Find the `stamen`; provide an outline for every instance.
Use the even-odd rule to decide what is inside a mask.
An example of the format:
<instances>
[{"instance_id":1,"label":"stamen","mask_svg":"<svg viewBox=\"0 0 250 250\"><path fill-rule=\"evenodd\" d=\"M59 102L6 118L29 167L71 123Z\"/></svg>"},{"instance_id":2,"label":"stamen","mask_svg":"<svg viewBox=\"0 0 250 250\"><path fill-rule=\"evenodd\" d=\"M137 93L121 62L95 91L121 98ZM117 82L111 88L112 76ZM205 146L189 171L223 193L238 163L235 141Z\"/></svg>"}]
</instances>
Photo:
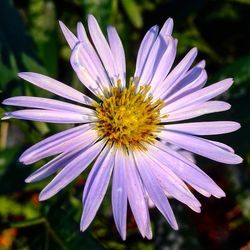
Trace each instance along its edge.
<instances>
[{"instance_id":1,"label":"stamen","mask_svg":"<svg viewBox=\"0 0 250 250\"><path fill-rule=\"evenodd\" d=\"M161 120L160 110L165 105L163 101L159 99L153 102L153 98L148 94L151 86L147 85L140 86L136 92L136 87L139 79L131 79L128 87L121 90L121 85L119 79L117 82L117 86L111 86L109 91L105 90L104 94L101 98L102 102L101 104L95 103L96 110L96 114L99 120L96 124L96 129L101 137L107 139L109 143L112 143L119 147L138 149L146 149L146 143L154 143L156 137L160 130L161 126L160 124Z\"/></svg>"}]
</instances>

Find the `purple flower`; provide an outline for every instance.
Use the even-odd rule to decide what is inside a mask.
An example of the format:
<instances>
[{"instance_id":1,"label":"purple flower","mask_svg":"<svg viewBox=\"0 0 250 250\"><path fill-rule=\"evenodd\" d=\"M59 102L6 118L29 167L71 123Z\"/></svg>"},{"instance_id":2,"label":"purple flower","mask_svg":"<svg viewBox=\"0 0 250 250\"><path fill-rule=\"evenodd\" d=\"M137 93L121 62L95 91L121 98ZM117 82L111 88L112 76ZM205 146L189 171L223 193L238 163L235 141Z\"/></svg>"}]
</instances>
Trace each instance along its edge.
<instances>
[{"instance_id":1,"label":"purple flower","mask_svg":"<svg viewBox=\"0 0 250 250\"><path fill-rule=\"evenodd\" d=\"M216 161L228 164L238 164L243 160L233 152L232 148L220 142L204 139L200 136L222 134L232 132L240 128L239 123L228 121L174 123L211 113L224 111L230 109L230 105L222 101L210 101L215 97L228 90L233 83L233 79L225 79L204 88L207 78L204 60L193 66L197 53L197 48L192 48L177 65L173 67L178 42L171 36L173 25L172 19L167 20L160 31L158 26L153 26L146 34L139 48L134 76L127 82L124 50L119 37L114 27L107 27L108 41L104 37L95 18L91 14L88 18L88 26L90 37L88 37L82 24L77 24L77 36L70 32L64 24L60 22L63 33L72 50L70 62L79 79L96 97L94 99L60 82L40 74L27 72L19 73L19 77L30 82L39 87L78 104L38 97L20 96L7 99L2 103L9 105L26 107L26 109L5 113L5 118L12 118L55 123L81 124L77 126L49 137L26 150L19 159L25 164L31 164L47 157L57 156L28 177L25 182L32 182L40 180L57 173L53 180L43 189L39 196L40 200L45 200L53 196L76 178L93 162L94 164L87 179L83 193L83 210L80 227L83 232L94 218L106 192L112 175L112 206L115 223L122 239L126 239L126 220L128 202L142 236L150 239L152 235L148 207L148 198L152 201L169 223L173 229L177 230L178 226L168 200L169 195L184 203L194 211L199 212L201 205L189 189L187 184L200 193L208 197L212 195L218 198L226 196L223 190L195 164L193 160L181 153L180 148Z\"/></svg>"}]
</instances>

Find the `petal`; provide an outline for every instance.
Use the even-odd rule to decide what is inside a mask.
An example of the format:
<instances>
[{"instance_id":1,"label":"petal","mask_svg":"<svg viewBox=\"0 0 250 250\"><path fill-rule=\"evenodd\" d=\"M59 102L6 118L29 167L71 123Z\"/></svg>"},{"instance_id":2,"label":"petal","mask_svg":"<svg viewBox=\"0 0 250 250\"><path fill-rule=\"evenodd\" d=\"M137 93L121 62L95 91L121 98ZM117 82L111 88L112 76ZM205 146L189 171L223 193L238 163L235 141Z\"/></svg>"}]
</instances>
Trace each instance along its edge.
<instances>
[{"instance_id":1,"label":"petal","mask_svg":"<svg viewBox=\"0 0 250 250\"><path fill-rule=\"evenodd\" d=\"M51 197L57 193L66 186L83 172L89 165L97 156L100 152L103 146L104 146L104 141L100 141L95 144L91 146L85 151L77 157L64 167L42 191L39 196L39 201L45 200Z\"/></svg>"},{"instance_id":2,"label":"petal","mask_svg":"<svg viewBox=\"0 0 250 250\"><path fill-rule=\"evenodd\" d=\"M137 225L142 236L145 237L145 235L148 239L152 239L152 234L149 214L148 207L146 199L146 195L144 192L144 190L140 177L136 168L134 160L131 155L130 155L126 157L126 175L127 183L129 183L129 185L127 185L127 191L129 203Z\"/></svg>"},{"instance_id":3,"label":"petal","mask_svg":"<svg viewBox=\"0 0 250 250\"><path fill-rule=\"evenodd\" d=\"M83 153L82 149L77 148L79 149L72 151L68 153L63 153L56 157L52 160L38 169L25 179L25 182L28 183L38 181L43 179L53 174L57 171L61 169L68 164L77 157L81 154ZM84 144L83 151L85 147L85 145Z\"/></svg>"},{"instance_id":4,"label":"petal","mask_svg":"<svg viewBox=\"0 0 250 250\"><path fill-rule=\"evenodd\" d=\"M242 162L242 158L232 153L227 151L205 139L194 136L187 134L178 132L162 131L160 135L160 138L168 142L176 145L184 149L200 155L219 162L230 164L238 164Z\"/></svg>"},{"instance_id":5,"label":"petal","mask_svg":"<svg viewBox=\"0 0 250 250\"><path fill-rule=\"evenodd\" d=\"M157 144L152 145L149 149L152 155L159 161L167 168L171 169L174 173L186 182L193 187L194 185L202 189L216 197L220 198L225 196L225 194L221 188L207 175L199 168L192 162L184 157L174 150L160 142L155 143Z\"/></svg>"},{"instance_id":6,"label":"petal","mask_svg":"<svg viewBox=\"0 0 250 250\"><path fill-rule=\"evenodd\" d=\"M140 75L136 74L139 78L139 84L148 84L152 81L152 85L154 88L156 84L159 84L159 81L165 77L170 69L174 60L175 54L176 52L177 40L172 38L171 36L173 28L173 22L172 18L168 18L161 29L159 34L153 42L148 51L142 51L142 53L147 53L146 57L144 57L145 62L143 62L143 67L140 71ZM152 87L151 92L153 93L154 89ZM158 32L158 26L157 29L156 35ZM171 45L169 49L169 45ZM152 78L155 77L155 79ZM157 73L156 71L157 68Z\"/></svg>"},{"instance_id":7,"label":"petal","mask_svg":"<svg viewBox=\"0 0 250 250\"><path fill-rule=\"evenodd\" d=\"M162 90L163 89L159 88L159 83L163 81L169 72L173 64L176 54L176 47L174 39L171 37L166 37L167 41L166 42L168 45L165 51L160 60L150 84L152 88L152 92L155 96L155 92L160 91L162 92Z\"/></svg>"},{"instance_id":8,"label":"petal","mask_svg":"<svg viewBox=\"0 0 250 250\"><path fill-rule=\"evenodd\" d=\"M164 112L172 112L188 106L201 104L219 95L229 89L233 82L232 79L226 79L221 81L204 88L197 91L193 93L183 97L176 101L165 106L163 109Z\"/></svg>"},{"instance_id":9,"label":"petal","mask_svg":"<svg viewBox=\"0 0 250 250\"><path fill-rule=\"evenodd\" d=\"M107 76L106 72L99 58L93 48L82 42L81 42L77 44L72 52L70 60L71 64L79 79L93 94L98 95L102 94L102 91L103 93L105 87L109 88L110 84L110 80Z\"/></svg>"},{"instance_id":10,"label":"petal","mask_svg":"<svg viewBox=\"0 0 250 250\"><path fill-rule=\"evenodd\" d=\"M167 36L161 37L163 36L158 36L153 45L150 51L141 74L139 77L139 84L142 85L149 84L154 76L157 69L160 64L160 62L162 58L165 53L166 49L168 46L169 41L171 38ZM163 66L165 65L160 65Z\"/></svg>"},{"instance_id":11,"label":"petal","mask_svg":"<svg viewBox=\"0 0 250 250\"><path fill-rule=\"evenodd\" d=\"M73 49L73 48L76 44L78 41L77 37L69 30L63 22L59 21L59 24L62 31L64 35L64 36L68 43L71 49Z\"/></svg>"},{"instance_id":12,"label":"petal","mask_svg":"<svg viewBox=\"0 0 250 250\"><path fill-rule=\"evenodd\" d=\"M43 153L47 154L58 146L63 144L64 143L89 130L92 127L88 124L83 124L85 125L77 126L78 127L68 129L64 131L51 136L37 143L23 152L24 153L20 156L19 161L23 162L26 164L30 164L35 162L39 160L39 156L42 152ZM52 153L51 155L47 155L49 156L53 155Z\"/></svg>"},{"instance_id":13,"label":"petal","mask_svg":"<svg viewBox=\"0 0 250 250\"><path fill-rule=\"evenodd\" d=\"M86 43L90 45L90 43L85 29L82 23L80 22L78 22L77 25L77 36L79 40L80 41Z\"/></svg>"},{"instance_id":14,"label":"petal","mask_svg":"<svg viewBox=\"0 0 250 250\"><path fill-rule=\"evenodd\" d=\"M119 148L116 152L115 158L115 162L113 175L112 188L112 204L113 214L116 226L123 240L127 239L126 238L126 230L127 208L127 186L126 179L125 158L124 154Z\"/></svg>"},{"instance_id":15,"label":"petal","mask_svg":"<svg viewBox=\"0 0 250 250\"><path fill-rule=\"evenodd\" d=\"M196 64L193 68L195 68L195 67L204 69L206 65L206 61L204 60L202 60ZM190 71L191 70L193 69L190 69L187 73L187 75Z\"/></svg>"},{"instance_id":16,"label":"petal","mask_svg":"<svg viewBox=\"0 0 250 250\"><path fill-rule=\"evenodd\" d=\"M143 158L142 152L138 152L136 151L134 152L133 153L135 158L136 164L146 190L150 198L156 206L164 216L169 223L173 229L177 230L178 226L174 215L170 205L167 198L154 175L153 171L150 166L150 162L144 157Z\"/></svg>"},{"instance_id":17,"label":"petal","mask_svg":"<svg viewBox=\"0 0 250 250\"><path fill-rule=\"evenodd\" d=\"M166 95L168 92L165 91L170 91L175 84L188 70L194 61L197 55L197 48L192 48L181 61L175 67L165 79L161 85L164 91L164 95Z\"/></svg>"},{"instance_id":18,"label":"petal","mask_svg":"<svg viewBox=\"0 0 250 250\"><path fill-rule=\"evenodd\" d=\"M165 130L176 132L181 132L196 135L213 135L229 133L237 130L240 128L240 124L236 122L228 121L217 121L213 122L203 122L185 123L166 125L164 129Z\"/></svg>"},{"instance_id":19,"label":"petal","mask_svg":"<svg viewBox=\"0 0 250 250\"><path fill-rule=\"evenodd\" d=\"M107 30L108 35L108 39L110 47L115 63L117 74L118 72L117 79L121 79L121 86L124 87L126 86L126 73L125 54L124 49L122 43L118 34L115 28L111 26L109 26Z\"/></svg>"},{"instance_id":20,"label":"petal","mask_svg":"<svg viewBox=\"0 0 250 250\"><path fill-rule=\"evenodd\" d=\"M207 74L205 70L200 68L193 68L188 74L173 87L171 91L168 95L163 98L165 102L169 105L169 104L194 92L202 88L205 84L207 80Z\"/></svg>"},{"instance_id":21,"label":"petal","mask_svg":"<svg viewBox=\"0 0 250 250\"><path fill-rule=\"evenodd\" d=\"M2 103L6 105L18 106L35 108L42 109L53 110L74 112L94 116L95 114L93 110L91 109L72 104L61 101L46 98L27 96L17 96L11 98L5 99Z\"/></svg>"},{"instance_id":22,"label":"petal","mask_svg":"<svg viewBox=\"0 0 250 250\"><path fill-rule=\"evenodd\" d=\"M163 25L160 31L160 35L163 36L170 36L172 35L173 27L173 20L172 18L168 18Z\"/></svg>"},{"instance_id":23,"label":"petal","mask_svg":"<svg viewBox=\"0 0 250 250\"><path fill-rule=\"evenodd\" d=\"M225 102L221 101L208 101L208 102L193 106L192 106L168 113L161 111L163 115L167 115L167 117L162 119L161 122L167 122L180 121L189 119L201 116L207 114L212 113L225 111L230 109L231 105Z\"/></svg>"},{"instance_id":24,"label":"petal","mask_svg":"<svg viewBox=\"0 0 250 250\"><path fill-rule=\"evenodd\" d=\"M81 231L87 230L86 229L92 221L95 216L100 205L103 199L107 189L110 179L114 165L115 151L112 147L106 146L101 153L90 172L85 185L83 193L83 211L81 219L81 226Z\"/></svg>"},{"instance_id":25,"label":"petal","mask_svg":"<svg viewBox=\"0 0 250 250\"><path fill-rule=\"evenodd\" d=\"M144 37L140 45L139 50L137 55L136 66L136 70L134 76L134 77L138 77L142 75L141 74L148 56L151 49L153 45L158 34L158 30L159 30L158 26L153 26L153 27L149 29L149 30Z\"/></svg>"},{"instance_id":26,"label":"petal","mask_svg":"<svg viewBox=\"0 0 250 250\"><path fill-rule=\"evenodd\" d=\"M97 51L110 78L112 83L114 83L115 77L116 75L117 77L118 72L116 72L114 57L113 56L110 48L94 16L90 15L88 17L88 24L90 35Z\"/></svg>"},{"instance_id":27,"label":"petal","mask_svg":"<svg viewBox=\"0 0 250 250\"><path fill-rule=\"evenodd\" d=\"M49 91L57 95L76 102L80 102L81 103L90 105L93 101L92 99L80 92L58 81L46 76L37 73L27 72L23 72L18 74L19 77L30 82L35 85L41 88Z\"/></svg>"},{"instance_id":28,"label":"petal","mask_svg":"<svg viewBox=\"0 0 250 250\"><path fill-rule=\"evenodd\" d=\"M85 115L77 113L66 111L49 110L35 109L24 109L26 110L21 110L10 112L6 112L5 114L8 118L12 118L28 120L35 121L53 123L86 123L95 121L97 119L94 117L89 115Z\"/></svg>"},{"instance_id":29,"label":"petal","mask_svg":"<svg viewBox=\"0 0 250 250\"><path fill-rule=\"evenodd\" d=\"M91 130L90 126L78 126L83 128L77 129L78 127L71 129L65 131L49 137L42 141L34 145L25 151L21 156L19 160L25 164L30 164L40 160L44 158L58 154L64 152L71 152L72 148L76 148L82 144L91 144L98 139L98 135L95 130Z\"/></svg>"},{"instance_id":30,"label":"petal","mask_svg":"<svg viewBox=\"0 0 250 250\"><path fill-rule=\"evenodd\" d=\"M147 157L145 153L144 156L147 160L148 164L153 172L160 185L164 190L166 192L178 200L182 202L188 206L192 209L197 212L200 212L200 208L201 204L200 203L194 196L190 191L184 182L168 168L167 168L152 155L148 151ZM163 154L165 154L164 151Z\"/></svg>"},{"instance_id":31,"label":"petal","mask_svg":"<svg viewBox=\"0 0 250 250\"><path fill-rule=\"evenodd\" d=\"M208 140L209 142L223 149L224 150L225 150L229 152L234 153L235 152L234 149L227 145L220 142Z\"/></svg>"},{"instance_id":32,"label":"petal","mask_svg":"<svg viewBox=\"0 0 250 250\"><path fill-rule=\"evenodd\" d=\"M193 188L198 192L204 196L207 197L211 197L211 194L208 192L197 186L193 184L191 185L192 187Z\"/></svg>"}]
</instances>

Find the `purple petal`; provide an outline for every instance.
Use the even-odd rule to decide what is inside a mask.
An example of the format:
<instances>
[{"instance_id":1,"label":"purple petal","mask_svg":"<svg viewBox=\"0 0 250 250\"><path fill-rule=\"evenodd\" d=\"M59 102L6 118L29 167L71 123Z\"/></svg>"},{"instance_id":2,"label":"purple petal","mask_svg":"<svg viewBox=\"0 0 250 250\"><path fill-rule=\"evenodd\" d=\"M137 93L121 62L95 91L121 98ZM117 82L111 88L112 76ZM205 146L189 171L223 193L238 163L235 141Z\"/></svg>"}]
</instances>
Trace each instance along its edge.
<instances>
[{"instance_id":1,"label":"purple petal","mask_svg":"<svg viewBox=\"0 0 250 250\"><path fill-rule=\"evenodd\" d=\"M140 46L137 57L136 64L136 70L134 76L137 77L141 76L142 71L147 60L149 53L150 52L153 45L158 34L158 30L159 30L158 26L153 26L153 27L149 29L149 30L144 37L140 45Z\"/></svg>"},{"instance_id":2,"label":"purple petal","mask_svg":"<svg viewBox=\"0 0 250 250\"><path fill-rule=\"evenodd\" d=\"M120 79L121 81L121 86L124 87L126 86L126 73L125 54L124 49L122 43L118 34L115 28L111 26L109 26L107 30L108 34L108 39L111 51L113 55L114 61L115 59L116 70L118 73L117 77L116 75L117 80Z\"/></svg>"},{"instance_id":3,"label":"purple petal","mask_svg":"<svg viewBox=\"0 0 250 250\"><path fill-rule=\"evenodd\" d=\"M76 44L78 41L77 37L67 28L63 22L59 21L59 24L62 31L64 35L64 36L68 43L71 49L73 49L73 48Z\"/></svg>"},{"instance_id":4,"label":"purple petal","mask_svg":"<svg viewBox=\"0 0 250 250\"><path fill-rule=\"evenodd\" d=\"M157 69L163 56L164 55L169 42L169 37L162 37L158 36L152 47L152 48L149 53L148 57L141 74L139 77L139 84L142 85L149 84L151 81L153 76L154 76Z\"/></svg>"},{"instance_id":5,"label":"purple petal","mask_svg":"<svg viewBox=\"0 0 250 250\"><path fill-rule=\"evenodd\" d=\"M169 72L171 68L175 58L176 52L176 46L173 38L171 37L167 37L167 43L168 45L163 55L162 56L158 66L157 67L154 73L154 75L152 79L150 84L152 87L152 93L153 93L158 90L159 92L159 90L163 91L158 87L159 85L159 83L163 81Z\"/></svg>"},{"instance_id":6,"label":"purple petal","mask_svg":"<svg viewBox=\"0 0 250 250\"><path fill-rule=\"evenodd\" d=\"M78 22L77 25L77 36L79 40L80 41L86 43L90 45L89 39L88 39L86 31L82 23L80 22Z\"/></svg>"},{"instance_id":7,"label":"purple petal","mask_svg":"<svg viewBox=\"0 0 250 250\"><path fill-rule=\"evenodd\" d=\"M27 96L17 96L15 97L10 98L3 100L3 104L7 105L18 106L35 108L42 109L54 110L63 111L67 111L90 115L94 116L95 112L91 109L72 104L61 101L46 98Z\"/></svg>"},{"instance_id":8,"label":"purple petal","mask_svg":"<svg viewBox=\"0 0 250 250\"><path fill-rule=\"evenodd\" d=\"M129 182L129 185L127 185L127 191L129 203L137 225L142 236L145 237L145 236L149 239L153 238L152 237L152 233L151 229L149 213L146 198L146 194L144 193L144 189L139 175L135 165L134 158L133 160L132 155L128 155L125 160L126 164L126 179L128 184Z\"/></svg>"},{"instance_id":9,"label":"purple petal","mask_svg":"<svg viewBox=\"0 0 250 250\"><path fill-rule=\"evenodd\" d=\"M177 230L178 226L174 215L170 205L167 198L159 184L150 166L150 163L147 158L143 157L142 152L137 152L137 150L134 154L136 165L138 169L144 185L147 192L150 198L156 206L164 216L169 223L173 229Z\"/></svg>"},{"instance_id":10,"label":"purple petal","mask_svg":"<svg viewBox=\"0 0 250 250\"><path fill-rule=\"evenodd\" d=\"M172 35L173 27L173 20L172 18L168 18L165 22L163 26L160 31L160 35L163 36L170 36Z\"/></svg>"},{"instance_id":11,"label":"purple petal","mask_svg":"<svg viewBox=\"0 0 250 250\"><path fill-rule=\"evenodd\" d=\"M207 197L211 197L211 194L203 189L193 184L191 186L198 192L204 196Z\"/></svg>"},{"instance_id":12,"label":"purple petal","mask_svg":"<svg viewBox=\"0 0 250 250\"><path fill-rule=\"evenodd\" d=\"M164 100L168 105L173 102L190 94L200 89L205 85L207 78L207 74L205 70L200 68L193 68L188 74L174 86L169 94L164 99Z\"/></svg>"},{"instance_id":13,"label":"purple petal","mask_svg":"<svg viewBox=\"0 0 250 250\"><path fill-rule=\"evenodd\" d=\"M126 174L125 163L125 158L124 154L119 148L116 152L114 170L113 174L112 189L112 204L113 214L116 226L123 240L127 239L126 238L126 230L127 208L127 186L125 172Z\"/></svg>"},{"instance_id":14,"label":"purple petal","mask_svg":"<svg viewBox=\"0 0 250 250\"><path fill-rule=\"evenodd\" d=\"M69 129L65 131L56 134L47 138L27 149L21 156L19 160L25 164L30 164L40 160L40 159L64 152L68 152L69 145L74 147L77 142L77 146L83 139L83 143L91 143L95 141L98 137L97 132L93 130L89 130L92 128L88 124Z\"/></svg>"},{"instance_id":15,"label":"purple petal","mask_svg":"<svg viewBox=\"0 0 250 250\"><path fill-rule=\"evenodd\" d=\"M24 109L26 110L21 110L10 112L6 112L5 115L10 118L22 119L27 120L43 122L54 123L86 123L95 121L97 119L94 117L89 115L85 115L77 113L75 113L67 111L47 110L37 109Z\"/></svg>"},{"instance_id":16,"label":"purple petal","mask_svg":"<svg viewBox=\"0 0 250 250\"><path fill-rule=\"evenodd\" d=\"M202 60L196 64L193 68L196 68L194 67L199 68L200 68L204 69L206 65L206 61L204 60ZM188 74L190 71L190 70L186 73ZM192 70L192 69L191 68L191 70Z\"/></svg>"},{"instance_id":17,"label":"purple petal","mask_svg":"<svg viewBox=\"0 0 250 250\"><path fill-rule=\"evenodd\" d=\"M161 131L160 136L160 138L168 142L176 145L184 149L200 155L219 162L230 164L238 164L242 162L242 158L232 153L227 151L205 139L194 136L188 134L177 132L168 131L164 130L166 131Z\"/></svg>"},{"instance_id":18,"label":"purple petal","mask_svg":"<svg viewBox=\"0 0 250 250\"><path fill-rule=\"evenodd\" d=\"M174 173L190 185L195 188L196 186L202 189L216 197L220 198L225 196L225 194L221 188L207 175L198 167L192 162L184 157L174 150L160 142L157 143L149 147L151 153L150 155L163 164L167 168L171 169Z\"/></svg>"},{"instance_id":19,"label":"purple petal","mask_svg":"<svg viewBox=\"0 0 250 250\"><path fill-rule=\"evenodd\" d=\"M43 179L53 174L57 171L61 169L68 164L77 157L80 155L78 154L82 154L85 147L85 145L84 144L83 148L72 151L68 153L63 153L56 157L52 160L38 169L34 172L28 177L26 178L25 182L28 183L38 181ZM86 145L89 146L89 145L90 144Z\"/></svg>"},{"instance_id":20,"label":"purple petal","mask_svg":"<svg viewBox=\"0 0 250 250\"><path fill-rule=\"evenodd\" d=\"M231 105L225 102L221 101L208 101L208 102L193 106L187 107L188 108L179 109L178 111L174 111L169 113L162 111L162 115L168 115L167 117L162 119L161 122L166 122L181 121L197 117L203 115L211 113L220 112L228 110L231 108Z\"/></svg>"},{"instance_id":21,"label":"purple petal","mask_svg":"<svg viewBox=\"0 0 250 250\"><path fill-rule=\"evenodd\" d=\"M166 95L172 88L179 79L181 79L188 70L192 64L195 59L197 55L197 50L198 49L194 48L190 50L186 55L177 65L169 74L165 79L160 86L162 86L163 90L164 90L162 94L161 92L161 95Z\"/></svg>"},{"instance_id":22,"label":"purple petal","mask_svg":"<svg viewBox=\"0 0 250 250\"><path fill-rule=\"evenodd\" d=\"M214 122L203 122L183 123L177 124L165 125L164 131L166 128L166 130L176 132L181 132L196 135L213 135L229 133L237 130L240 128L240 124L236 122L228 121L218 121Z\"/></svg>"},{"instance_id":23,"label":"purple petal","mask_svg":"<svg viewBox=\"0 0 250 250\"><path fill-rule=\"evenodd\" d=\"M110 48L98 24L94 16L90 15L88 17L88 24L90 35L97 51L109 76L113 83L114 79L114 76L116 76L118 72L116 72L114 57L113 56Z\"/></svg>"},{"instance_id":24,"label":"purple petal","mask_svg":"<svg viewBox=\"0 0 250 250\"><path fill-rule=\"evenodd\" d=\"M76 102L80 102L81 103L90 105L93 101L93 100L82 93L58 81L46 76L37 73L27 72L23 72L18 74L19 77L30 82L35 85L41 88L51 92L57 95Z\"/></svg>"},{"instance_id":25,"label":"purple petal","mask_svg":"<svg viewBox=\"0 0 250 250\"><path fill-rule=\"evenodd\" d=\"M85 151L77 157L64 167L42 191L39 196L39 201L45 200L51 197L57 193L77 177L82 173L97 156L100 152L103 146L104 146L104 141L100 141L95 144L91 146Z\"/></svg>"},{"instance_id":26,"label":"purple petal","mask_svg":"<svg viewBox=\"0 0 250 250\"><path fill-rule=\"evenodd\" d=\"M110 84L110 80L107 76L106 72L101 62L93 48L81 42L77 44L72 52L71 59L70 57L71 64L79 79L93 94L97 95L102 94L103 90L104 92L104 87L109 88Z\"/></svg>"},{"instance_id":27,"label":"purple petal","mask_svg":"<svg viewBox=\"0 0 250 250\"><path fill-rule=\"evenodd\" d=\"M139 51L138 56L143 53L145 53L144 61L140 65L139 70L136 70L135 76L139 76L139 85L149 84L153 76L161 78L165 75L164 72L164 66L167 62L167 69L169 64L171 64L171 62L174 58L165 57L170 51L174 53L169 53L173 55L175 53L175 49L173 50L171 49L166 55L165 53L169 45L169 37L171 36L173 25L173 21L170 17L165 23L159 34L156 39L151 36L148 32L145 37L145 45L149 45L146 51ZM177 42L175 38L173 47L177 47ZM155 73L157 68L160 68L157 74ZM163 61L161 62L163 55L165 55ZM168 58L170 59L170 61L166 60ZM157 31L158 33L158 26Z\"/></svg>"},{"instance_id":28,"label":"purple petal","mask_svg":"<svg viewBox=\"0 0 250 250\"><path fill-rule=\"evenodd\" d=\"M161 164L161 162L157 161L155 157L150 155L150 152L148 152L147 157L145 153L143 157L147 158L148 165L149 165L160 185L166 192L175 198L187 205L192 209L197 212L200 212L200 208L201 204L200 203L194 196L190 191L184 182L168 168ZM163 154L165 154L164 151Z\"/></svg>"},{"instance_id":29,"label":"purple petal","mask_svg":"<svg viewBox=\"0 0 250 250\"><path fill-rule=\"evenodd\" d=\"M209 142L223 149L224 150L225 150L229 152L234 153L235 152L234 149L227 145L220 142L208 140Z\"/></svg>"},{"instance_id":30,"label":"purple petal","mask_svg":"<svg viewBox=\"0 0 250 250\"><path fill-rule=\"evenodd\" d=\"M81 219L81 226L81 231L87 230L86 229L92 221L95 216L100 205L103 199L107 189L110 179L114 165L115 151L112 147L106 146L101 153L90 172L85 185L83 193L83 211Z\"/></svg>"},{"instance_id":31,"label":"purple petal","mask_svg":"<svg viewBox=\"0 0 250 250\"><path fill-rule=\"evenodd\" d=\"M229 89L233 82L232 79L226 79L221 81L204 88L199 90L180 99L174 102L167 105L163 108L163 112L172 112L188 106L201 104L219 95Z\"/></svg>"}]
</instances>

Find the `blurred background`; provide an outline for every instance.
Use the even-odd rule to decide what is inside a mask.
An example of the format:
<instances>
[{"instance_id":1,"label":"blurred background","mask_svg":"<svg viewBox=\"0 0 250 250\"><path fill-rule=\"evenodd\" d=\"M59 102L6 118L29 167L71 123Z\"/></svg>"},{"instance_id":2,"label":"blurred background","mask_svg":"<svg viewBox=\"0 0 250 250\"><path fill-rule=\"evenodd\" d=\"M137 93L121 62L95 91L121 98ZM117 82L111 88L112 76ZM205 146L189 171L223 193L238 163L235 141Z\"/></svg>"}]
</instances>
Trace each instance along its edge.
<instances>
[{"instance_id":1,"label":"blurred background","mask_svg":"<svg viewBox=\"0 0 250 250\"><path fill-rule=\"evenodd\" d=\"M198 61L206 58L209 83L228 77L234 77L235 83L231 90L220 97L232 104L232 109L226 112L202 117L201 120L235 120L242 124L241 130L229 135L213 137L234 147L237 153L246 159L243 164L236 166L228 166L196 157L198 165L216 181L226 191L227 197L219 200L212 198L207 199L197 194L202 204L202 214L196 214L188 208L174 200L170 201L176 215L180 230L175 233L155 208L150 211L154 236L152 240L144 240L139 234L134 219L129 211L128 216L128 233L127 240L123 242L116 231L111 211L110 191L106 196L101 208L88 231L83 233L79 233L79 223L81 212L81 195L88 170L59 194L47 201L38 203L38 193L48 183L49 179L33 184L25 184L24 179L33 171L45 163L45 160L27 167L18 163L18 158L23 150L51 134L63 130L64 126L16 120L1 121L0 154L0 249L37 249L93 249L142 250L161 249L233 249L250 250L250 148L249 144L250 134L250 49L249 45L250 35L250 0L171 0L21 0L0 0L0 90L1 100L15 95L30 95L48 97L53 95L17 78L17 71L33 71L48 75L81 90L82 85L78 81L69 64L70 50L59 29L58 20L62 20L71 30L75 31L77 21L83 21L85 25L88 12L94 14L104 30L108 23L116 26L121 37L126 51L128 75L132 75L139 44L148 28L156 24L162 25L169 16L175 19L174 36L179 40L177 61L191 48L195 46L199 49ZM12 108L1 106L0 110L2 118L3 112Z\"/></svg>"}]
</instances>

